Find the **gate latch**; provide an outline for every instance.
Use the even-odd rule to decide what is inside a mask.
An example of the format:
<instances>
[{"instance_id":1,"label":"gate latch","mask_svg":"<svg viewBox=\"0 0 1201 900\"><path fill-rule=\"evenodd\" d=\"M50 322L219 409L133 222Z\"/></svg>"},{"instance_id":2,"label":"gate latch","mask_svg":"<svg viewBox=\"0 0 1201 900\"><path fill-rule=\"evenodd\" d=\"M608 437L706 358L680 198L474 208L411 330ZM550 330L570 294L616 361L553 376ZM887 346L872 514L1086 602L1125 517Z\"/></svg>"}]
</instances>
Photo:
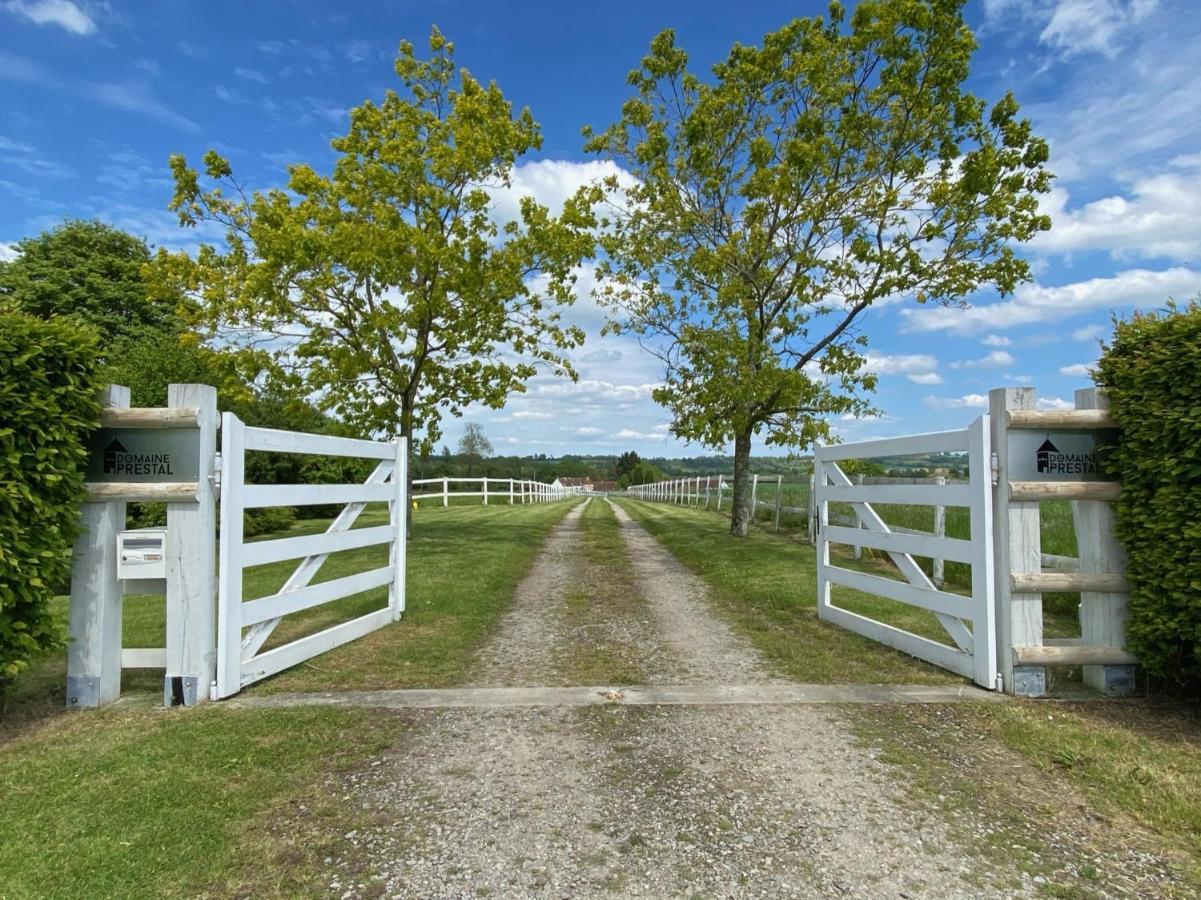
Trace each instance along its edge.
<instances>
[{"instance_id":1,"label":"gate latch","mask_svg":"<svg viewBox=\"0 0 1201 900\"><path fill-rule=\"evenodd\" d=\"M990 461L991 481L993 488L999 484L1000 469L998 452L994 451L990 455Z\"/></svg>"},{"instance_id":2,"label":"gate latch","mask_svg":"<svg viewBox=\"0 0 1201 900\"><path fill-rule=\"evenodd\" d=\"M214 457L214 472L208 477L212 484L214 491L219 492L221 487L222 459L221 453L217 452Z\"/></svg>"}]
</instances>

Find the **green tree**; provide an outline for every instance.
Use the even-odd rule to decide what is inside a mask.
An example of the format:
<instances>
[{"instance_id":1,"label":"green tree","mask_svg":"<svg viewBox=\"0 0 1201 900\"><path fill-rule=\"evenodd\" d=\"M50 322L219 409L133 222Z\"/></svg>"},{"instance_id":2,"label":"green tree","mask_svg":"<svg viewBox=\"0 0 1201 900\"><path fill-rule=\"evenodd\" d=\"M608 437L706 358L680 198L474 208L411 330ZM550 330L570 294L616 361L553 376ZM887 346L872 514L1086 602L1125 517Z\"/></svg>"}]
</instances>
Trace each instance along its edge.
<instances>
[{"instance_id":1,"label":"green tree","mask_svg":"<svg viewBox=\"0 0 1201 900\"><path fill-rule=\"evenodd\" d=\"M492 455L493 448L479 423L468 423L457 445L457 451L460 456L465 458L468 464L468 475L473 474L475 464Z\"/></svg>"},{"instance_id":2,"label":"green tree","mask_svg":"<svg viewBox=\"0 0 1201 900\"><path fill-rule=\"evenodd\" d=\"M42 234L16 242L17 258L0 264L0 297L7 297L27 313L45 319L69 315L92 325L102 336L102 352L107 358L113 355L107 344L115 339L148 331L179 330L176 307L178 295L159 295L157 299L150 298L143 270L151 256L145 241L99 221L71 220Z\"/></svg>"},{"instance_id":3,"label":"green tree","mask_svg":"<svg viewBox=\"0 0 1201 900\"><path fill-rule=\"evenodd\" d=\"M622 490L632 485L649 484L661 480L664 476L662 471L647 461L639 460L626 472L622 474L616 483L617 489Z\"/></svg>"},{"instance_id":4,"label":"green tree","mask_svg":"<svg viewBox=\"0 0 1201 900\"><path fill-rule=\"evenodd\" d=\"M484 86L454 64L453 46L434 28L428 60L418 60L410 43L402 42L395 66L404 94L389 90L381 103L367 101L351 111L349 133L331 142L339 157L328 177L303 164L290 166L288 189L249 194L235 181L229 163L211 150L203 161L210 186L178 155L170 161L177 188L171 205L185 226L208 220L225 226L227 250L204 246L196 257L159 255L156 268L161 284L185 286L201 298L206 326L242 351L294 373L305 391L319 397L324 408L368 433L406 437L431 446L440 438L442 417L477 402L497 409L543 365L560 374L577 377L564 351L581 344L581 330L561 324L559 311L573 301L574 267L592 252L596 189L580 190L556 217L528 196L520 201L520 220L496 223L489 190L508 187L514 162L541 145L540 129L527 108L516 114L495 83Z\"/></svg>"},{"instance_id":5,"label":"green tree","mask_svg":"<svg viewBox=\"0 0 1201 900\"><path fill-rule=\"evenodd\" d=\"M622 453L618 459L615 468L615 473L618 478L628 473L641 462L640 458L636 452L631 450Z\"/></svg>"},{"instance_id":6,"label":"green tree","mask_svg":"<svg viewBox=\"0 0 1201 900\"><path fill-rule=\"evenodd\" d=\"M658 35L630 82L634 90L620 121L598 134L586 128L587 149L615 160L636 175L637 184L619 195L611 182L615 212L601 244L608 256L599 268L600 296L613 312L609 330L632 332L649 341L665 364L665 383L654 396L673 413L672 433L717 448L734 442L733 535L744 535L750 522L749 463L753 436L763 433L768 444L803 447L830 436L825 416L867 411L875 377L863 371L861 317L874 303L890 297L914 297L919 302L954 304L983 285L1008 293L1030 273L1009 246L1049 227L1036 201L1049 187L1046 142L1034 136L1010 94L991 107L962 88L976 41L961 17L963 0L863 0L849 16L834 2L827 17L796 20L765 36L761 47L736 45L705 81L693 73L671 30Z\"/></svg>"}]
</instances>

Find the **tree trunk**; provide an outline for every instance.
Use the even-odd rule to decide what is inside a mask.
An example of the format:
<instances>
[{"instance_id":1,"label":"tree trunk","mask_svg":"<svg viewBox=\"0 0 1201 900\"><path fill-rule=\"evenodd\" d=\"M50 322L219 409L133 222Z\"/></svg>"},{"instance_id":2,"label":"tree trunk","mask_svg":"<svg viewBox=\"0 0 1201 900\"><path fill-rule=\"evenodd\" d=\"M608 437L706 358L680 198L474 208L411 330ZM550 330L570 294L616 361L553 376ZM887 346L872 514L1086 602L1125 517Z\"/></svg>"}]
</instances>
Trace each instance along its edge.
<instances>
[{"instance_id":1,"label":"tree trunk","mask_svg":"<svg viewBox=\"0 0 1201 900\"><path fill-rule=\"evenodd\" d=\"M413 523L413 489L412 484L413 478L412 455L412 415L406 404L402 404L401 425L400 434L405 440L408 463L406 467L407 477L405 487L404 502L406 521L406 540L411 540Z\"/></svg>"},{"instance_id":2,"label":"tree trunk","mask_svg":"<svg viewBox=\"0 0 1201 900\"><path fill-rule=\"evenodd\" d=\"M733 497L730 535L738 537L746 537L753 517L750 492L750 458L752 433L749 429L745 432L736 436L735 442L733 486Z\"/></svg>"}]
</instances>

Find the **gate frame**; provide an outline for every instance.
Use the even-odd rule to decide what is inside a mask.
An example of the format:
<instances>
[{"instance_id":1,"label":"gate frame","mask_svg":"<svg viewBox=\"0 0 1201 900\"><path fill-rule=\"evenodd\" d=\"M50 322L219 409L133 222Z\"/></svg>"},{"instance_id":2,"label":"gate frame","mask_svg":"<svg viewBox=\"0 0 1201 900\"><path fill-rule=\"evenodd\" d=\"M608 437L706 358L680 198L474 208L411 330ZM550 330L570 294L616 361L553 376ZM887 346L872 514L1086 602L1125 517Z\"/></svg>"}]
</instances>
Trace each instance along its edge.
<instances>
[{"instance_id":1,"label":"gate frame","mask_svg":"<svg viewBox=\"0 0 1201 900\"><path fill-rule=\"evenodd\" d=\"M230 697L248 685L399 620L405 606L408 448L404 437L389 443L247 426L233 413L222 414L222 464L220 521L216 697ZM357 485L246 485L243 465L247 450L374 459L380 461L365 483ZM389 589L387 606L260 653L261 648L281 617L387 584ZM246 544L243 540L244 510L279 505L301 505L345 502L346 506L323 533ZM311 582L331 552L390 543L389 565L311 586ZM301 561L277 593L251 601L243 601L243 573L247 567L291 559ZM389 525L350 530L367 502L389 502ZM249 547L257 551L252 561L245 552Z\"/></svg>"},{"instance_id":2,"label":"gate frame","mask_svg":"<svg viewBox=\"0 0 1201 900\"><path fill-rule=\"evenodd\" d=\"M964 429L814 448L814 495L818 521L817 542L818 611L819 617L916 657L964 675L990 691L1000 687L997 664L996 605L994 601L992 478L989 417L985 414ZM837 464L839 460L928 452L964 452L968 453L968 483L963 485L854 485ZM953 647L837 607L831 601L831 584L849 584L871 592L890 591L889 599L935 612L958 646ZM932 506L961 505L970 509L971 540L894 532L871 508L872 503L906 502ZM845 542L885 550L907 579L907 583L864 574L830 564L829 502L850 502L862 529L848 529ZM972 569L972 594L968 598L938 589L910 554L965 561ZM960 614L955 607L961 602L967 615ZM972 624L970 633L963 622Z\"/></svg>"}]
</instances>

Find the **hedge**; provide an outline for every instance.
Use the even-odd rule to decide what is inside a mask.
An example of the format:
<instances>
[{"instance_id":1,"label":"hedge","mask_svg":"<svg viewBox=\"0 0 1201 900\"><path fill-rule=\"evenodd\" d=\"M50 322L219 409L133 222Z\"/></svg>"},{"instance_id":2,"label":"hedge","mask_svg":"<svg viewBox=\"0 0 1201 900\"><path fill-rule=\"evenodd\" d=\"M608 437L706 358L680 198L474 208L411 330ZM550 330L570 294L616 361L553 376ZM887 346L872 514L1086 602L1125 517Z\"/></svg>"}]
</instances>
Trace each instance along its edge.
<instances>
[{"instance_id":1,"label":"hedge","mask_svg":"<svg viewBox=\"0 0 1201 900\"><path fill-rule=\"evenodd\" d=\"M69 577L72 541L76 531L83 488L86 435L99 424L99 398L97 390L97 341L91 329L68 320L44 321L0 305L0 699L13 678L35 653L61 644L62 636L48 609L54 588Z\"/></svg>"},{"instance_id":2,"label":"hedge","mask_svg":"<svg viewBox=\"0 0 1201 900\"><path fill-rule=\"evenodd\" d=\"M1122 430L1111 460L1123 484L1122 494L1116 505L1118 534L1129 555L1128 575L1131 591L1128 644L1149 674L1171 687L1190 690L1201 686L1201 307L1196 300L1183 309L1173 306L1159 314L1140 314L1116 324L1114 337L1098 365L1097 382L1107 390L1113 415Z\"/></svg>"}]
</instances>

